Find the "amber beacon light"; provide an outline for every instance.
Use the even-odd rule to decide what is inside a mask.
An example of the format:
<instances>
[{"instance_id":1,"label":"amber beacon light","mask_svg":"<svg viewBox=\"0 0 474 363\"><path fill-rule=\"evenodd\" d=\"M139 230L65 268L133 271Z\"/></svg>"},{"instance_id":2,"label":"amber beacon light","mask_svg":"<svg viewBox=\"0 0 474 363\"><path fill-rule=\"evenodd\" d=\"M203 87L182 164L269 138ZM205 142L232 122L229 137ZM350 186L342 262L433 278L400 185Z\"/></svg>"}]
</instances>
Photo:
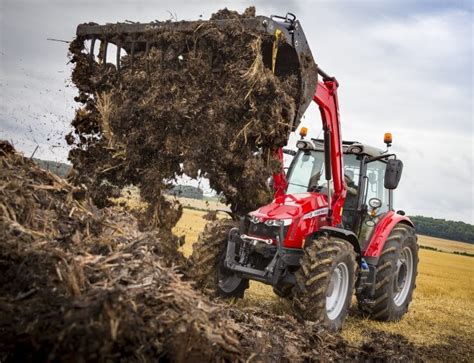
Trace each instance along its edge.
<instances>
[{"instance_id":1,"label":"amber beacon light","mask_svg":"<svg viewBox=\"0 0 474 363\"><path fill-rule=\"evenodd\" d=\"M301 127L299 134L300 134L301 138L305 138L303 137L307 136L308 131L307 127Z\"/></svg>"}]
</instances>

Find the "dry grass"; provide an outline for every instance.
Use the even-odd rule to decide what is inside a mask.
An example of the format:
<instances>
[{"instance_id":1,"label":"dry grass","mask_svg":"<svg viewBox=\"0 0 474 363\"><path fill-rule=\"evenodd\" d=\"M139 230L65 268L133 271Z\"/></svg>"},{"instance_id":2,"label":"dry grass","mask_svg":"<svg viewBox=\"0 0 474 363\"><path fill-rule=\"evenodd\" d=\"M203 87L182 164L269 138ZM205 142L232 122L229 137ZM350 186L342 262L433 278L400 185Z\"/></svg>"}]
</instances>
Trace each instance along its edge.
<instances>
[{"instance_id":1,"label":"dry grass","mask_svg":"<svg viewBox=\"0 0 474 363\"><path fill-rule=\"evenodd\" d=\"M209 210L228 211L230 210L228 206L222 203L216 198L209 198L200 200L192 198L178 197L170 195L164 196L169 200L178 200L182 204L184 208L188 208L188 210L200 210L205 211ZM147 204L141 199L139 189L134 186L123 187L120 198L110 198L115 203L128 207L129 209L143 211L147 208Z\"/></svg>"},{"instance_id":2,"label":"dry grass","mask_svg":"<svg viewBox=\"0 0 474 363\"><path fill-rule=\"evenodd\" d=\"M206 221L202 217L207 213L205 212L196 210L184 209L183 216L173 230L173 234L174 233L179 236L184 235L185 237L185 243L182 248L183 254L187 257L191 256L192 250L192 245L194 241L197 241L199 233L202 231Z\"/></svg>"},{"instance_id":3,"label":"dry grass","mask_svg":"<svg viewBox=\"0 0 474 363\"><path fill-rule=\"evenodd\" d=\"M111 95L112 94L105 92L97 95L97 109L101 116L102 126L101 124L103 134L107 139L109 143L109 147L111 147L113 143L114 136L110 124L110 116L112 112L113 107Z\"/></svg>"},{"instance_id":4,"label":"dry grass","mask_svg":"<svg viewBox=\"0 0 474 363\"><path fill-rule=\"evenodd\" d=\"M419 271L414 299L407 314L402 321L394 323L381 323L362 318L358 315L356 305L353 304L352 311L342 335L352 342L359 342L363 340L363 330L369 328L375 328L404 335L416 344L422 345L442 343L445 336L453 336L474 342L474 276L474 258L426 250L420 250L420 258ZM285 299L278 298L273 292L271 287L257 282L251 282L251 286L244 299L236 304L243 306L259 306L272 311L276 314L292 311L290 305ZM189 255L192 251L192 245L206 222L202 217L205 213L201 211L185 209L183 217L175 228L175 233L186 235L186 242L183 248L184 255ZM458 250L457 242L440 240ZM428 237L420 236L420 243L426 241Z\"/></svg>"},{"instance_id":5,"label":"dry grass","mask_svg":"<svg viewBox=\"0 0 474 363\"><path fill-rule=\"evenodd\" d=\"M471 340L474 345L474 261L472 257L461 256L433 251L420 250L419 274L417 280L417 288L409 312L400 322L392 323L383 323L364 319L352 314L343 333L346 338L353 341L360 341L363 329L368 328L376 328L405 336L415 343L421 345L442 343L445 336L453 336Z\"/></svg>"},{"instance_id":6,"label":"dry grass","mask_svg":"<svg viewBox=\"0 0 474 363\"><path fill-rule=\"evenodd\" d=\"M465 243L463 242L459 242L432 237L420 235L418 241L421 246L426 246L436 248L439 250L447 252L465 252L473 254L474 252L474 244Z\"/></svg>"},{"instance_id":7,"label":"dry grass","mask_svg":"<svg viewBox=\"0 0 474 363\"><path fill-rule=\"evenodd\" d=\"M209 199L203 199L201 200L190 198L179 197L178 199L180 203L184 206L192 209L211 210L229 210L228 206L224 204L219 202L217 198ZM171 199L175 197L170 196Z\"/></svg>"}]
</instances>

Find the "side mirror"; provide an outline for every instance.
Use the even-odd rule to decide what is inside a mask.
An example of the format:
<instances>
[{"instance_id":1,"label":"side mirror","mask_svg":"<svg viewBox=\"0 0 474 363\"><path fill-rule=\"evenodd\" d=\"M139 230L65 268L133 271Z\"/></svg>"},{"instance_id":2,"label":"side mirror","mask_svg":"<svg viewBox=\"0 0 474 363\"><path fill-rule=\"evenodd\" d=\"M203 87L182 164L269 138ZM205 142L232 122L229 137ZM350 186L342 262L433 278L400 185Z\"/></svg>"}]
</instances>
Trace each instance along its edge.
<instances>
[{"instance_id":1,"label":"side mirror","mask_svg":"<svg viewBox=\"0 0 474 363\"><path fill-rule=\"evenodd\" d=\"M390 189L391 190L396 189L399 183L401 176L403 168L403 164L401 160L397 159L392 159L388 160L385 172L384 185L386 189Z\"/></svg>"}]
</instances>

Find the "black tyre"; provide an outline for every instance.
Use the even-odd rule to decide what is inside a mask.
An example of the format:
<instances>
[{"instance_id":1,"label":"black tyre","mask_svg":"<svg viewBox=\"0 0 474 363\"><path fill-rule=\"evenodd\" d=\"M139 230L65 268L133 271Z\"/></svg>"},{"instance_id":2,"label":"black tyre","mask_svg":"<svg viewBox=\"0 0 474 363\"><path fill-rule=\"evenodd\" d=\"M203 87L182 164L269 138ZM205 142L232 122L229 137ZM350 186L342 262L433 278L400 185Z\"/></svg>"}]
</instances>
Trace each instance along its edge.
<instances>
[{"instance_id":1,"label":"black tyre","mask_svg":"<svg viewBox=\"0 0 474 363\"><path fill-rule=\"evenodd\" d=\"M200 235L197 242L193 246L193 251L190 258L191 264L188 274L196 283L197 287L205 291L211 292L212 295L227 298L243 298L245 290L249 287L248 279L244 279L239 277L223 266L226 254L228 237L229 231L237 224L230 220L218 220L207 223L204 230Z\"/></svg>"},{"instance_id":2,"label":"black tyre","mask_svg":"<svg viewBox=\"0 0 474 363\"><path fill-rule=\"evenodd\" d=\"M398 224L392 231L386 242L376 267L376 272L375 291L372 295L368 295L367 292L363 292L357 296L360 310L375 320L386 321L395 321L400 320L407 311L412 298L416 283L418 260L418 250L417 237L413 227L403 224Z\"/></svg>"},{"instance_id":3,"label":"black tyre","mask_svg":"<svg viewBox=\"0 0 474 363\"><path fill-rule=\"evenodd\" d=\"M320 237L305 248L305 252L300 261L300 269L295 273L296 281L294 292L293 307L297 317L301 320L309 320L318 322L331 331L337 331L341 329L346 317L351 303L352 293L354 289L355 275L357 266L355 253L351 244L344 240L331 237Z\"/></svg>"}]
</instances>

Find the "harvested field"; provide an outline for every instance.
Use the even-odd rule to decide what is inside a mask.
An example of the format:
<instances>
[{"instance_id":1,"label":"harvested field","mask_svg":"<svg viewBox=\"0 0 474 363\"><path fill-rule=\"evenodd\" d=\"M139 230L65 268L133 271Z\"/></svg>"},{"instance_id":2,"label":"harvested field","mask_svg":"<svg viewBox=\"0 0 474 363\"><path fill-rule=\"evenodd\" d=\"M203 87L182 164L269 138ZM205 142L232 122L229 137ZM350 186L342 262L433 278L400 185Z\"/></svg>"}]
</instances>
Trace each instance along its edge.
<instances>
[{"instance_id":1,"label":"harvested field","mask_svg":"<svg viewBox=\"0 0 474 363\"><path fill-rule=\"evenodd\" d=\"M419 241L420 246L435 248L441 251L450 252L457 252L474 254L474 244L471 244L462 242L452 241L434 237L419 235Z\"/></svg>"},{"instance_id":2,"label":"harvested field","mask_svg":"<svg viewBox=\"0 0 474 363\"><path fill-rule=\"evenodd\" d=\"M224 210L230 211L228 206L220 202L215 198L205 199L201 200L195 199L190 198L178 197L179 202L182 204L184 208L199 210L219 210L226 211Z\"/></svg>"},{"instance_id":3,"label":"harvested field","mask_svg":"<svg viewBox=\"0 0 474 363\"><path fill-rule=\"evenodd\" d=\"M349 318L341 335L353 344L360 344L366 340L365 331L382 331L403 336L418 347L429 361L434 359L444 361L456 358L460 361L471 361L474 356L474 339L474 330L472 326L474 306L474 258L421 249L419 271L414 299L409 311L402 321L394 323L382 323L360 317L354 300ZM244 299L236 304L241 308L256 307L277 314L291 314L291 306L288 301L275 295L270 286L252 281ZM193 243L207 222L202 218L207 212L185 208L181 219L173 230L175 234L185 236L186 240L181 250L185 256L191 255ZM437 248L449 247L451 251L470 251L471 246L461 242L445 240L419 235L419 243ZM130 199L127 203L133 208L136 202ZM205 209L206 205L196 200L196 204Z\"/></svg>"},{"instance_id":4,"label":"harvested field","mask_svg":"<svg viewBox=\"0 0 474 363\"><path fill-rule=\"evenodd\" d=\"M115 208L99 209L93 205L87 192L72 185L35 165L32 161L16 153L8 142L0 142L0 164L3 172L0 177L0 238L0 358L1 362L18 361L108 361L112 360L143 361L169 360L174 361L270 361L343 360L392 359L396 355L398 360L419 360L420 356L413 346L400 337L371 333L367 344L360 346L350 345L341 336L324 333L313 323L298 324L291 315L277 315L258 307L241 307L211 300L192 288L192 283L182 281L174 266L180 265L179 254L169 254L168 236L159 231L139 233L136 219L125 211Z\"/></svg>"}]
</instances>

